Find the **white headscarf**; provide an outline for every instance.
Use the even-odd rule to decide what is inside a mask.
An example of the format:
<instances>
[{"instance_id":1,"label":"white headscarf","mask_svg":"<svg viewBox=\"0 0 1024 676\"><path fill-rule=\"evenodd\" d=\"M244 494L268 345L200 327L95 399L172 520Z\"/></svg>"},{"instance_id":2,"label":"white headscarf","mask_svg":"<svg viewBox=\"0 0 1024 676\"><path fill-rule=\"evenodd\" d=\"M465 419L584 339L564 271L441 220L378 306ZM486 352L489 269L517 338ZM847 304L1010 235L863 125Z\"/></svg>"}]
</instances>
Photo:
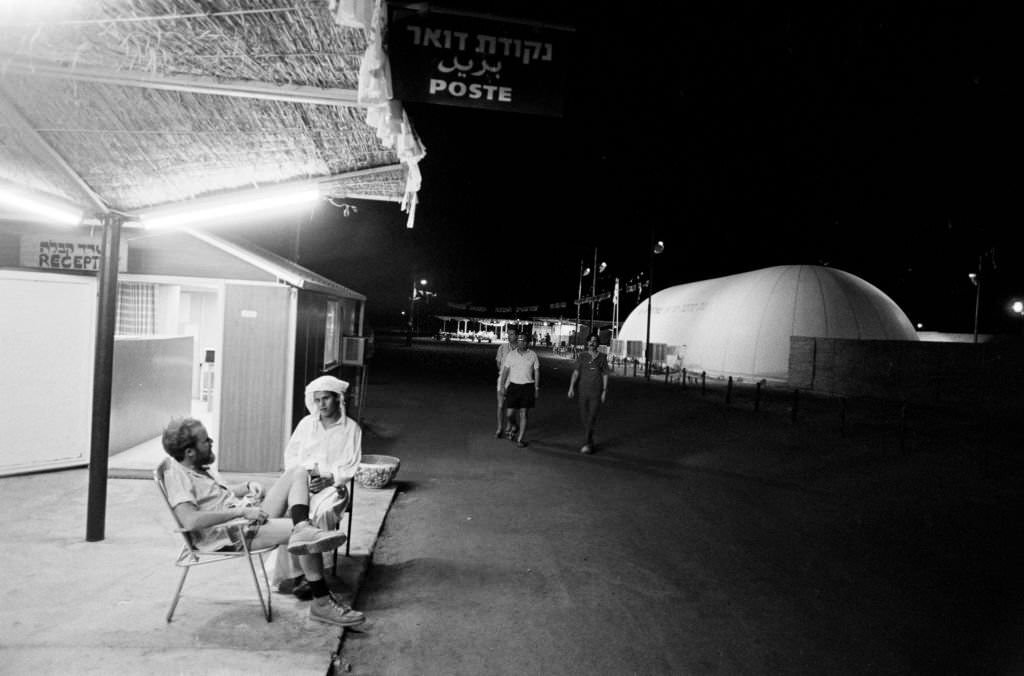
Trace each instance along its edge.
<instances>
[{"instance_id":1,"label":"white headscarf","mask_svg":"<svg viewBox=\"0 0 1024 676\"><path fill-rule=\"evenodd\" d=\"M344 407L344 395L349 386L349 383L332 376L321 376L310 382L305 389L305 401L306 407L310 414L316 416L319 410L314 400L315 392L322 391L327 391L336 393ZM344 418L344 410L342 410L342 415Z\"/></svg>"}]
</instances>

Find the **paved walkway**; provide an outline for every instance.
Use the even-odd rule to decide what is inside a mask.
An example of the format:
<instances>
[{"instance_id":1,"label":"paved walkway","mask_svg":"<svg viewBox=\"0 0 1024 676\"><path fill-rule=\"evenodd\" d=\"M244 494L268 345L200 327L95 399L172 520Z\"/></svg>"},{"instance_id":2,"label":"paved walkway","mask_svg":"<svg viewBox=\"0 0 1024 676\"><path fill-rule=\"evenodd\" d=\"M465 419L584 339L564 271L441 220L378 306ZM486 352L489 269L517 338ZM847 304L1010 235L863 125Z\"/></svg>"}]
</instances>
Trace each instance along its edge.
<instances>
[{"instance_id":1,"label":"paved walkway","mask_svg":"<svg viewBox=\"0 0 1024 676\"><path fill-rule=\"evenodd\" d=\"M324 674L339 640L339 630L307 619L308 604L278 593L272 593L273 623L267 623L262 615L247 565L242 560L192 569L171 625L164 621L180 573L173 564L179 548L169 515L152 480L110 479L104 541L91 543L85 541L88 469L0 478L0 528L5 546L0 554L0 566L5 582L0 593L0 674L270 674ZM356 487L351 558L341 558L337 578L328 578L333 587L353 596L361 583L396 489L373 490Z\"/></svg>"},{"instance_id":2,"label":"paved walkway","mask_svg":"<svg viewBox=\"0 0 1024 676\"><path fill-rule=\"evenodd\" d=\"M493 350L420 345L413 349L382 347L371 371L363 451L396 455L404 460L394 489L356 491L354 553L337 580L369 615L361 632L346 632L342 661L354 675L784 673L1022 673L1020 566L1014 518L1022 507L1019 431L955 418L893 418L888 409L863 411L853 406L845 417L801 399L799 423L792 423L787 399L766 398L756 410L747 392L725 405L721 386L708 393L617 375L599 429L600 453L582 457L575 405L565 398L569 363L544 357L541 404L530 421L527 450L493 438ZM306 604L274 594L275 622L263 621L244 562L193 570L172 624L163 620L178 578L171 522L150 480L111 479L104 542L84 543L88 471L81 469L0 479L0 568L6 583L0 593L0 674L324 674L340 633L305 618Z\"/></svg>"}]
</instances>

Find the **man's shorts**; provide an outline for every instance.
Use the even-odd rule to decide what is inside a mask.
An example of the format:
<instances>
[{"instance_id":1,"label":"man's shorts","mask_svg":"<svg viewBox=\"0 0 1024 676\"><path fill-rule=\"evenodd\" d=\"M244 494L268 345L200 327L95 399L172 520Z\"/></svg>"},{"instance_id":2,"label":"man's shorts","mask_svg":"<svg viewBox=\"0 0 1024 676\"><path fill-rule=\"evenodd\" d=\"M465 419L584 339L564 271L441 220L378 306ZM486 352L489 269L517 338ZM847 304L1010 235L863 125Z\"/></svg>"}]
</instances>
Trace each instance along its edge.
<instances>
[{"instance_id":1,"label":"man's shorts","mask_svg":"<svg viewBox=\"0 0 1024 676\"><path fill-rule=\"evenodd\" d=\"M506 387L505 398L505 408L517 409L533 408L535 404L535 383L519 384L511 383Z\"/></svg>"}]
</instances>

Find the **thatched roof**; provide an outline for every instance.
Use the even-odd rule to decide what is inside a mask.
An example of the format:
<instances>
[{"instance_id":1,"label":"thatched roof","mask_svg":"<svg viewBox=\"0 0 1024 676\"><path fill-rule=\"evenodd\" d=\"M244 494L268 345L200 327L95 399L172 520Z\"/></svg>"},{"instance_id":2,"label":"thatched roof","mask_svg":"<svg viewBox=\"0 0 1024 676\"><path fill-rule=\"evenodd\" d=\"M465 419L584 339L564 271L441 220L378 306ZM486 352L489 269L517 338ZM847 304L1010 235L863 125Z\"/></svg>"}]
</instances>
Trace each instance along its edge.
<instances>
[{"instance_id":1,"label":"thatched roof","mask_svg":"<svg viewBox=\"0 0 1024 676\"><path fill-rule=\"evenodd\" d=\"M0 10L0 180L90 206L100 202L115 210L132 211L234 189L316 179L332 195L402 201L408 169L366 121L366 109L356 105L359 67L368 40L364 30L337 25L327 0L48 0L39 2L7 3Z\"/></svg>"}]
</instances>

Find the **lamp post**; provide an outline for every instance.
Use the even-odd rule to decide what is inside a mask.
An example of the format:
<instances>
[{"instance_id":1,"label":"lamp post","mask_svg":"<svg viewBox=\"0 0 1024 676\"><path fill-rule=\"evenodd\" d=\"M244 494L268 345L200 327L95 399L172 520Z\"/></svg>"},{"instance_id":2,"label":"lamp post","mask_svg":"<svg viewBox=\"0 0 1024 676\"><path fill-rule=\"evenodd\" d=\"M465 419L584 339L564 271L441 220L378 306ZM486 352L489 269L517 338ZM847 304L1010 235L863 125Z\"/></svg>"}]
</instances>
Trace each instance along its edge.
<instances>
[{"instance_id":1,"label":"lamp post","mask_svg":"<svg viewBox=\"0 0 1024 676\"><path fill-rule=\"evenodd\" d=\"M974 316L973 343L978 344L979 316L981 281L981 271L982 259L979 255L978 273L969 273L968 277L976 289Z\"/></svg>"},{"instance_id":2,"label":"lamp post","mask_svg":"<svg viewBox=\"0 0 1024 676\"><path fill-rule=\"evenodd\" d=\"M414 314L415 302L419 292L417 288L417 281L414 277L412 284L412 287L410 299L410 306L407 329L407 346L411 346L414 327ZM424 287L428 284L428 280L424 279L419 279L419 285Z\"/></svg>"},{"instance_id":3,"label":"lamp post","mask_svg":"<svg viewBox=\"0 0 1024 676\"><path fill-rule=\"evenodd\" d=\"M645 379L650 380L651 352L650 329L651 324L652 304L654 289L654 279L653 272L654 256L664 252L664 242L660 241L654 242L652 232L651 245L649 250L648 295L645 348L644 354L645 358Z\"/></svg>"},{"instance_id":4,"label":"lamp post","mask_svg":"<svg viewBox=\"0 0 1024 676\"><path fill-rule=\"evenodd\" d=\"M598 275L606 270L607 262L602 262L598 266L597 259L597 251L595 247L595 254L594 269L592 281L592 289L590 305L591 305L590 317L589 334L593 335L596 316L596 303Z\"/></svg>"},{"instance_id":5,"label":"lamp post","mask_svg":"<svg viewBox=\"0 0 1024 676\"><path fill-rule=\"evenodd\" d=\"M582 284L583 278L592 272L590 267L584 269L584 264L581 258L580 265L580 270L577 300L577 310L575 330L576 335L575 337L574 344L579 345L579 334L581 319L582 289Z\"/></svg>"}]
</instances>

